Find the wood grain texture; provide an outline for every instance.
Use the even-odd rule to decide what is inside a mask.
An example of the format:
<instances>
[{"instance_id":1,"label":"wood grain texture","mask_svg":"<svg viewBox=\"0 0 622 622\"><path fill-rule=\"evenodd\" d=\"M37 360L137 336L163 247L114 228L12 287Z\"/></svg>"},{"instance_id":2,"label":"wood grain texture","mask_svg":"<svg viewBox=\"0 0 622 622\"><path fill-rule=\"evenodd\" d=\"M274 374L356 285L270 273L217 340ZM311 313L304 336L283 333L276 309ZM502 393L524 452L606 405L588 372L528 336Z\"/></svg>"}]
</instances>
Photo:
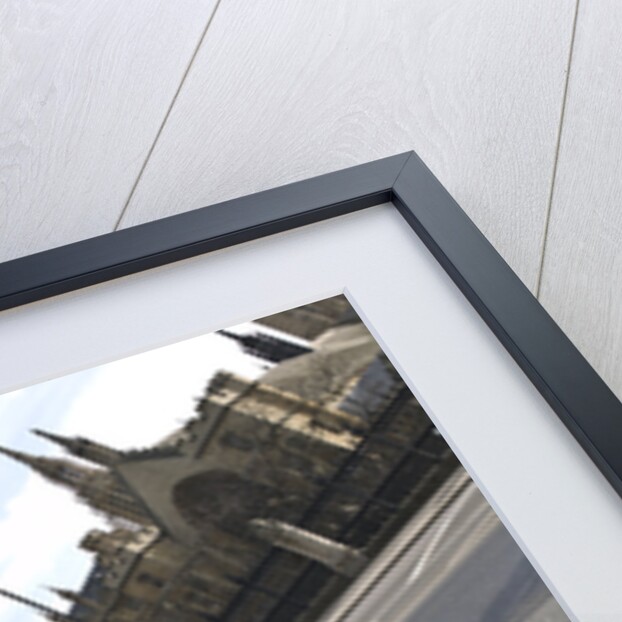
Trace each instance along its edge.
<instances>
[{"instance_id":1,"label":"wood grain texture","mask_svg":"<svg viewBox=\"0 0 622 622\"><path fill-rule=\"evenodd\" d=\"M573 0L515 2L435 0L356 0L334 1L223 0L123 219L123 227L414 148L530 287L536 284L573 18Z\"/></svg>"},{"instance_id":2,"label":"wood grain texture","mask_svg":"<svg viewBox=\"0 0 622 622\"><path fill-rule=\"evenodd\" d=\"M185 0L181 4L157 0L128 0L123 2L10 0L0 3L0 261L113 230L213 9L215 0Z\"/></svg>"},{"instance_id":3,"label":"wood grain texture","mask_svg":"<svg viewBox=\"0 0 622 622\"><path fill-rule=\"evenodd\" d=\"M622 5L614 0L582 2L579 11L560 152L542 275L541 302L618 396L622 399L622 126L619 119L622 106L622 48L619 43L622 32Z\"/></svg>"}]
</instances>

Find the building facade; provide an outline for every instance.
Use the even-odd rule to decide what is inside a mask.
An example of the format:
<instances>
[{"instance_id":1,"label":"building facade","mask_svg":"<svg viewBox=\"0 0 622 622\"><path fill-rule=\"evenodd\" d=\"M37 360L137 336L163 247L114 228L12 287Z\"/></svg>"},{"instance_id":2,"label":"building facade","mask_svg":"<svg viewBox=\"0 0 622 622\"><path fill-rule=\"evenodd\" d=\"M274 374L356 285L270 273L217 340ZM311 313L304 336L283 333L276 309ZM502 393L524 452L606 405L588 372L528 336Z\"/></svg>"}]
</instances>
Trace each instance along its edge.
<instances>
[{"instance_id":1,"label":"building facade","mask_svg":"<svg viewBox=\"0 0 622 622\"><path fill-rule=\"evenodd\" d=\"M97 622L202 622L303 622L313 620L341 593L391 537L402 522L426 502L436 487L456 470L458 463L422 409L343 297L267 317L265 324L305 340L308 345L290 344L285 336L254 340L251 353L275 364L256 382L222 371L210 380L193 418L153 447L122 452L83 438L72 439L41 431L37 432L82 461L27 456L10 448L2 451L55 483L73 489L78 500L104 514L116 528L86 534L79 546L93 554L93 568L79 593L58 589L57 593L72 603L69 613L56 612L16 595L49 619Z\"/></svg>"}]
</instances>

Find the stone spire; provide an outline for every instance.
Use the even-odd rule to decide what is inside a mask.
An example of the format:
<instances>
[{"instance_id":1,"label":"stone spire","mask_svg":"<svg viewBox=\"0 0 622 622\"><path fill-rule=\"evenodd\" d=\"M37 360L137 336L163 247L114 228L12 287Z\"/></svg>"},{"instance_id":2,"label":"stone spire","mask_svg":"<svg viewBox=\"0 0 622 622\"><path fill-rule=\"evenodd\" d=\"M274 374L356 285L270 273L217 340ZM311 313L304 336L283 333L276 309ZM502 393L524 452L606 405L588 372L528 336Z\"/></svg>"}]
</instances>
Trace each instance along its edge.
<instances>
[{"instance_id":1,"label":"stone spire","mask_svg":"<svg viewBox=\"0 0 622 622\"><path fill-rule=\"evenodd\" d=\"M244 352L258 358L266 360L273 363L277 363L292 358L311 352L310 348L270 335L258 332L246 335L240 335L224 330L219 330L218 334L235 341L239 343Z\"/></svg>"},{"instance_id":2,"label":"stone spire","mask_svg":"<svg viewBox=\"0 0 622 622\"><path fill-rule=\"evenodd\" d=\"M79 489L84 482L96 471L85 468L69 461L61 459L33 456L22 452L0 447L0 453L28 466L49 480L53 482L65 485L73 489Z\"/></svg>"},{"instance_id":3,"label":"stone spire","mask_svg":"<svg viewBox=\"0 0 622 622\"><path fill-rule=\"evenodd\" d=\"M77 495L81 499L93 508L103 512L110 517L117 516L139 524L152 525L152 520L145 513L135 499L116 477L107 470L88 468L64 459L32 456L22 452L0 447L0 453L27 465L50 481L72 489Z\"/></svg>"},{"instance_id":4,"label":"stone spire","mask_svg":"<svg viewBox=\"0 0 622 622\"><path fill-rule=\"evenodd\" d=\"M124 457L124 452L119 451L87 439L79 437L73 438L66 437L37 429L33 429L32 432L37 435L61 446L74 455L88 461L105 466L111 466Z\"/></svg>"},{"instance_id":5,"label":"stone spire","mask_svg":"<svg viewBox=\"0 0 622 622\"><path fill-rule=\"evenodd\" d=\"M66 600L94 610L101 609L102 605L94 600L86 598L77 592L67 589L52 587L48 588L58 596Z\"/></svg>"},{"instance_id":6,"label":"stone spire","mask_svg":"<svg viewBox=\"0 0 622 622\"><path fill-rule=\"evenodd\" d=\"M75 622L76 619L69 614L60 612L40 603L3 589L0 589L0 595L6 598L24 605L36 611L46 619L55 622Z\"/></svg>"}]
</instances>

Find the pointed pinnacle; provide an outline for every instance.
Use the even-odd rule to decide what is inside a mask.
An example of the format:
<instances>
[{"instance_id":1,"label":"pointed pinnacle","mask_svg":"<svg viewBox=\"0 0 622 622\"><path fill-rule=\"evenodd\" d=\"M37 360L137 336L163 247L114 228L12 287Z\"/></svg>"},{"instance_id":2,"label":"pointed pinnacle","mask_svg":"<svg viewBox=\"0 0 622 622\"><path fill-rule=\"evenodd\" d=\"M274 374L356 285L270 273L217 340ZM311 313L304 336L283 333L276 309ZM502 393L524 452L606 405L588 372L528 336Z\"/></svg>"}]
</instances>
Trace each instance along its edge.
<instances>
[{"instance_id":1,"label":"pointed pinnacle","mask_svg":"<svg viewBox=\"0 0 622 622\"><path fill-rule=\"evenodd\" d=\"M64 599L69 600L73 600L76 593L71 590L63 588L59 588L54 586L46 586L46 589L51 592Z\"/></svg>"},{"instance_id":2,"label":"pointed pinnacle","mask_svg":"<svg viewBox=\"0 0 622 622\"><path fill-rule=\"evenodd\" d=\"M68 601L80 604L91 609L100 609L101 605L97 602L84 597L82 594L70 589L48 586L47 589L61 598Z\"/></svg>"},{"instance_id":3,"label":"pointed pinnacle","mask_svg":"<svg viewBox=\"0 0 622 622\"><path fill-rule=\"evenodd\" d=\"M67 437L33 428L33 433L62 447L71 454L88 461L102 465L109 466L120 459L124 456L124 452L105 446L97 442L87 439L79 437Z\"/></svg>"},{"instance_id":4,"label":"pointed pinnacle","mask_svg":"<svg viewBox=\"0 0 622 622\"><path fill-rule=\"evenodd\" d=\"M239 342L243 340L245 338L242 336L224 329L220 329L222 330L217 331L217 334L225 337Z\"/></svg>"},{"instance_id":5,"label":"pointed pinnacle","mask_svg":"<svg viewBox=\"0 0 622 622\"><path fill-rule=\"evenodd\" d=\"M34 428L30 430L34 434L38 436L59 444L66 444L70 439L60 435Z\"/></svg>"},{"instance_id":6,"label":"pointed pinnacle","mask_svg":"<svg viewBox=\"0 0 622 622\"><path fill-rule=\"evenodd\" d=\"M24 464L37 472L50 481L67 485L72 488L77 488L77 482L83 474L89 473L89 470L79 465L63 459L35 456L2 447L0 447L0 453Z\"/></svg>"},{"instance_id":7,"label":"pointed pinnacle","mask_svg":"<svg viewBox=\"0 0 622 622\"><path fill-rule=\"evenodd\" d=\"M0 454L3 454L15 460L26 464L31 465L36 458L35 456L32 456L23 452L17 451L7 448L0 446Z\"/></svg>"},{"instance_id":8,"label":"pointed pinnacle","mask_svg":"<svg viewBox=\"0 0 622 622\"><path fill-rule=\"evenodd\" d=\"M38 429L32 429L31 432L36 435L47 440L52 442L58 445L71 452L74 452L79 443L78 439L74 439L49 432Z\"/></svg>"},{"instance_id":9,"label":"pointed pinnacle","mask_svg":"<svg viewBox=\"0 0 622 622\"><path fill-rule=\"evenodd\" d=\"M53 609L48 606L28 598L1 588L0 589L0 595L6 598L22 604L37 611L43 615L49 620L60 622L70 622L74 619L69 615Z\"/></svg>"}]
</instances>

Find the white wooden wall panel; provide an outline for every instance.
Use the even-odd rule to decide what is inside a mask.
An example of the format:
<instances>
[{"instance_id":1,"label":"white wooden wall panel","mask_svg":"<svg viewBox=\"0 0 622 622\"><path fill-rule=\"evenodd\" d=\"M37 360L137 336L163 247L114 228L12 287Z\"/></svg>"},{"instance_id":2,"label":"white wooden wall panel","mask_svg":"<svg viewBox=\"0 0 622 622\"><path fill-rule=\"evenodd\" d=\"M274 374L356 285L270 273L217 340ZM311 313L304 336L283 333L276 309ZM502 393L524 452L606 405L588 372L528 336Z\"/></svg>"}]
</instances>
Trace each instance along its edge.
<instances>
[{"instance_id":1,"label":"white wooden wall panel","mask_svg":"<svg viewBox=\"0 0 622 622\"><path fill-rule=\"evenodd\" d=\"M10 0L0 3L0 261L113 230L212 12L215 0L185 0L181 3L158 0L131 0L104 2L93 0L38 1Z\"/></svg>"},{"instance_id":2,"label":"white wooden wall panel","mask_svg":"<svg viewBox=\"0 0 622 622\"><path fill-rule=\"evenodd\" d=\"M122 220L124 227L406 150L416 150L529 286L536 284L574 12L574 0L514 2L494 0L453 1L371 0L289 0L223 0Z\"/></svg>"},{"instance_id":3,"label":"white wooden wall panel","mask_svg":"<svg viewBox=\"0 0 622 622\"><path fill-rule=\"evenodd\" d=\"M614 0L603 0L598 2L582 2L580 6L568 91L568 95L542 279L541 300L545 306L617 394L622 399L622 126L621 122L622 98L622 4Z\"/></svg>"}]
</instances>

